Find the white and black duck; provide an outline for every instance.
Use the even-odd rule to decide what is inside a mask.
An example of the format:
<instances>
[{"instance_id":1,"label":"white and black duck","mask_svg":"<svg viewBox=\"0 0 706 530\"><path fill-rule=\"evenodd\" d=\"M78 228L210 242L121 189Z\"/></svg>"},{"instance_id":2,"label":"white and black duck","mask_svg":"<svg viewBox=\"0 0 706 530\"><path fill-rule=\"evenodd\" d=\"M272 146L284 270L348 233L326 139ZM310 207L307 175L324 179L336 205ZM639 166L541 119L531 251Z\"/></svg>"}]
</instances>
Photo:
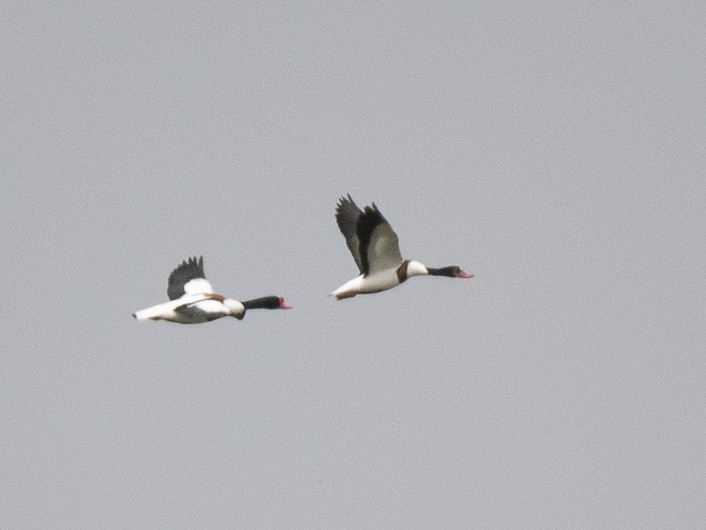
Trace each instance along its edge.
<instances>
[{"instance_id":1,"label":"white and black duck","mask_svg":"<svg viewBox=\"0 0 706 530\"><path fill-rule=\"evenodd\" d=\"M193 257L182 262L169 276L167 291L170 301L138 311L132 315L138 320L165 320L178 323L189 324L204 323L224 317L233 317L240 320L244 318L246 311L252 309L291 309L285 303L284 298L276 296L268 296L243 302L214 293L211 284L205 277L203 266L203 257L197 258Z\"/></svg>"},{"instance_id":2,"label":"white and black duck","mask_svg":"<svg viewBox=\"0 0 706 530\"><path fill-rule=\"evenodd\" d=\"M428 267L416 260L403 259L400 251L398 237L374 203L361 210L348 195L339 199L336 211L336 221L350 251L360 271L360 275L352 279L330 294L338 299L350 298L359 294L375 293L395 287L406 281L409 277L427 275L457 278L472 278L473 275L465 273L459 266L449 266L438 268Z\"/></svg>"}]
</instances>

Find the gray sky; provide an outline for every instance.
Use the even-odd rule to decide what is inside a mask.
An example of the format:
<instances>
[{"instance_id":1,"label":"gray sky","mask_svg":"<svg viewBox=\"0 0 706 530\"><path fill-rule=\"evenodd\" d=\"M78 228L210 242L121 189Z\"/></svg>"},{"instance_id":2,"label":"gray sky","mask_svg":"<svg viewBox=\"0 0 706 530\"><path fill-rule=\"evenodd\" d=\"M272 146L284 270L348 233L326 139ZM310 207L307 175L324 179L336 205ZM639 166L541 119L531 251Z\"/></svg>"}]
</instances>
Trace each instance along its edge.
<instances>
[{"instance_id":1,"label":"gray sky","mask_svg":"<svg viewBox=\"0 0 706 530\"><path fill-rule=\"evenodd\" d=\"M3 255L0 379L0 526L11 528L244 527L269 528L697 528L706 520L706 358L706 74L706 9L701 2L430 3L338 4L327 3L59 2L39 3L10 1L0 7L2 176L0 245ZM361 206L375 201L398 233L404 255L434 266L457 264L477 277L466 281L416 277L394 291L338 302L324 296L358 272L332 216L337 198L347 191ZM288 312L250 312L242 323L230 318L199 326L134 322L131 312L166 300L166 276L183 258L200 254L216 291L239 299L281 294L296 308Z\"/></svg>"}]
</instances>

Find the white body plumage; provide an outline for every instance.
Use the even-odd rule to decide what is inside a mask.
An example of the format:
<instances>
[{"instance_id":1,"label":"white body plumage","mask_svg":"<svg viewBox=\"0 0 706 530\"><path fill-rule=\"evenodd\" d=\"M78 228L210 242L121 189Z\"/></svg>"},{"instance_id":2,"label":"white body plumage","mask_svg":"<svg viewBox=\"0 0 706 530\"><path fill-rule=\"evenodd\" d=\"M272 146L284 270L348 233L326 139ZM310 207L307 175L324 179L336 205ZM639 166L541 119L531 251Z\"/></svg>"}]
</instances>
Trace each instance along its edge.
<instances>
[{"instance_id":1,"label":"white body plumage","mask_svg":"<svg viewBox=\"0 0 706 530\"><path fill-rule=\"evenodd\" d=\"M390 289L399 285L408 278L414 276L428 275L427 268L421 263L414 260L408 260L406 269L401 276L400 270L403 266L404 262L398 267L385 270L367 275L360 275L350 280L331 293L331 295L339 299L349 298L358 294L365 294L374 293Z\"/></svg>"}]
</instances>

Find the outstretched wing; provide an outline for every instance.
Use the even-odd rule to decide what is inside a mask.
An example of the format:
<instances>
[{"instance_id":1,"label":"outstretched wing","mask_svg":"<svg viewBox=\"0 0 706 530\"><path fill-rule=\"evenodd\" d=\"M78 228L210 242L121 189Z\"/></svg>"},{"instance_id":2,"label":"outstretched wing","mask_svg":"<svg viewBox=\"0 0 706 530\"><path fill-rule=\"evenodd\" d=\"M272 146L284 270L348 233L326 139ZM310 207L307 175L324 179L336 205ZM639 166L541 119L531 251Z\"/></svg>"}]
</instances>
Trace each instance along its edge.
<instances>
[{"instance_id":1,"label":"outstretched wing","mask_svg":"<svg viewBox=\"0 0 706 530\"><path fill-rule=\"evenodd\" d=\"M360 243L357 228L358 219L364 214L348 194L347 197L341 197L337 206L335 217L339 228L345 239L348 247L361 273L365 274L363 263L361 258Z\"/></svg>"},{"instance_id":2,"label":"outstretched wing","mask_svg":"<svg viewBox=\"0 0 706 530\"><path fill-rule=\"evenodd\" d=\"M205 278L203 267L203 257L200 258L192 257L182 262L169 276L167 292L170 300L174 300L180 298L186 294L209 294L213 292L211 284Z\"/></svg>"},{"instance_id":3,"label":"outstretched wing","mask_svg":"<svg viewBox=\"0 0 706 530\"><path fill-rule=\"evenodd\" d=\"M389 224L379 211L377 207L373 202L372 206L367 206L357 221L357 231L360 244L361 261L363 273L366 275L397 267L403 262L399 246L398 237Z\"/></svg>"}]
</instances>

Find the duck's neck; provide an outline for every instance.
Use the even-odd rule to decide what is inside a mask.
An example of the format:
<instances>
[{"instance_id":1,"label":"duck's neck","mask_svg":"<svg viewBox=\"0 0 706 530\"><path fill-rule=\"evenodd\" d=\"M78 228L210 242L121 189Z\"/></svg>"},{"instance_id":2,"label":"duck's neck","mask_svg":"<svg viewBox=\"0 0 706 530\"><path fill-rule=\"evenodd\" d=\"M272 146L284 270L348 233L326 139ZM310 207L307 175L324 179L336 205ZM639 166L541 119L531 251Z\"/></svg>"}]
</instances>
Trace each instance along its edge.
<instances>
[{"instance_id":1,"label":"duck's neck","mask_svg":"<svg viewBox=\"0 0 706 530\"><path fill-rule=\"evenodd\" d=\"M397 270L397 275L400 283L403 283L407 279L414 276L425 275L429 274L428 269L421 263L417 261L413 260L404 260L403 262Z\"/></svg>"},{"instance_id":2,"label":"duck's neck","mask_svg":"<svg viewBox=\"0 0 706 530\"><path fill-rule=\"evenodd\" d=\"M290 309L285 303L283 298L275 296L268 296L264 297L241 302L246 310L251 309Z\"/></svg>"},{"instance_id":3,"label":"duck's neck","mask_svg":"<svg viewBox=\"0 0 706 530\"><path fill-rule=\"evenodd\" d=\"M435 268L427 268L429 275L442 276L456 278L468 278L473 277L461 270L459 266L445 266L447 267Z\"/></svg>"}]
</instances>

